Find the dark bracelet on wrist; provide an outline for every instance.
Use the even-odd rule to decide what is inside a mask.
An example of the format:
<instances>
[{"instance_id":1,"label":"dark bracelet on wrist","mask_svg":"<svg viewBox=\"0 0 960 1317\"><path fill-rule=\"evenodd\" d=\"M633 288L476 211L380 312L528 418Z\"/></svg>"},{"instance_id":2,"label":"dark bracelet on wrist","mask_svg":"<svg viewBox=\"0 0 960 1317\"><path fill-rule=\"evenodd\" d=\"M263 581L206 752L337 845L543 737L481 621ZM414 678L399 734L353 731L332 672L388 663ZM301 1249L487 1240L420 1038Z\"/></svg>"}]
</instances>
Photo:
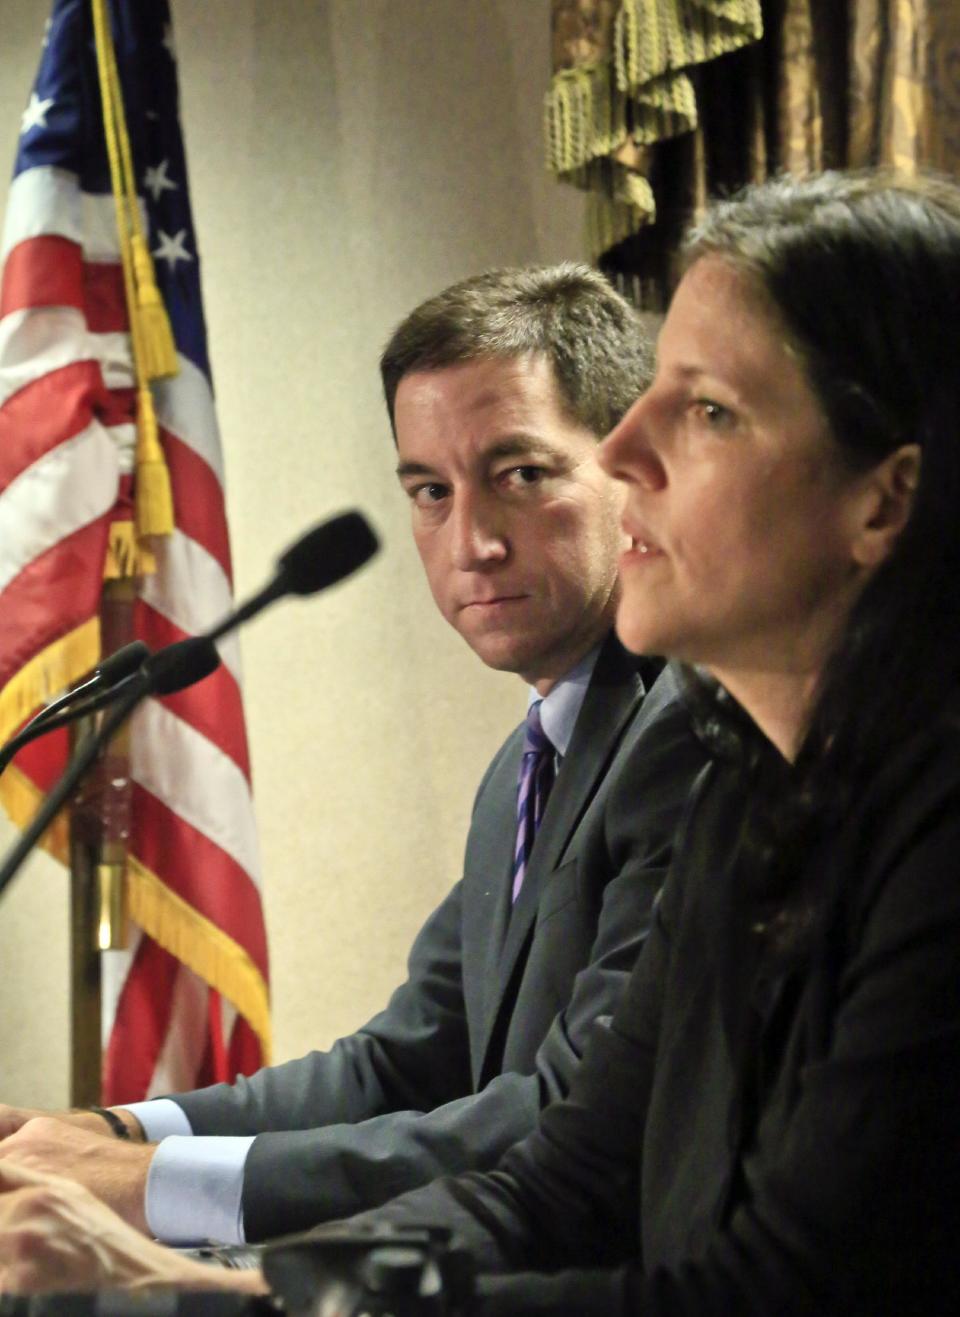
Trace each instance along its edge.
<instances>
[{"instance_id":1,"label":"dark bracelet on wrist","mask_svg":"<svg viewBox=\"0 0 960 1317\"><path fill-rule=\"evenodd\" d=\"M98 1105L90 1105L87 1109L103 1118L110 1127L112 1132L116 1138L131 1141L131 1133L121 1118L114 1112Z\"/></svg>"}]
</instances>

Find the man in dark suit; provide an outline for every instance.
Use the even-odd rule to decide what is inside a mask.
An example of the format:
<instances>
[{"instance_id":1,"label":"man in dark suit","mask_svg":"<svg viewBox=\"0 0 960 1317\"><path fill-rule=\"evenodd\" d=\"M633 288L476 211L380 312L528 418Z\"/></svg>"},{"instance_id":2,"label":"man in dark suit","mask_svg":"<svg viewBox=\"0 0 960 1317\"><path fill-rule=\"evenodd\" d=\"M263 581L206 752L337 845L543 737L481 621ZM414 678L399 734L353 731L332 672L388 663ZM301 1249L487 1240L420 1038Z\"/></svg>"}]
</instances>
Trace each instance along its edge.
<instances>
[{"instance_id":1,"label":"man in dark suit","mask_svg":"<svg viewBox=\"0 0 960 1317\"><path fill-rule=\"evenodd\" d=\"M419 307L395 332L380 362L402 485L410 501L415 539L439 610L487 665L523 676L537 712L498 751L477 792L462 878L418 935L409 958L409 977L378 1016L329 1050L263 1070L252 1078L121 1110L109 1118L130 1137L110 1140L102 1112L25 1120L30 1113L0 1108L0 1158L58 1170L84 1182L135 1224L168 1241L261 1239L355 1212L443 1174L490 1166L534 1125L541 1104L565 1092L593 1019L610 1014L641 945L688 787L703 761L669 670L647 691L657 667L628 657L612 634L622 537L618 491L596 462L596 444L646 384L649 351L636 316L596 272L571 264L550 269L494 272L455 286Z\"/></svg>"}]
</instances>

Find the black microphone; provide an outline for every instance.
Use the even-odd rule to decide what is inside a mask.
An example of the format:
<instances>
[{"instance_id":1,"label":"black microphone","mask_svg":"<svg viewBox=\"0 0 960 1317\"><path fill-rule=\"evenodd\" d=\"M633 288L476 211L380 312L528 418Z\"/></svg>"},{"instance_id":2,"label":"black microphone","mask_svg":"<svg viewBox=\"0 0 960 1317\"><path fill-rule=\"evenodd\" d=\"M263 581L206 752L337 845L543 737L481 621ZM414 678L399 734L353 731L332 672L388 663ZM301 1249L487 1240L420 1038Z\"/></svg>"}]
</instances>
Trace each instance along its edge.
<instances>
[{"instance_id":1,"label":"black microphone","mask_svg":"<svg viewBox=\"0 0 960 1317\"><path fill-rule=\"evenodd\" d=\"M273 580L239 608L230 613L206 634L213 641L237 627L276 600L289 595L307 596L320 591L347 577L369 560L379 549L379 540L364 516L357 510L343 513L314 527L281 554Z\"/></svg>"},{"instance_id":2,"label":"black microphone","mask_svg":"<svg viewBox=\"0 0 960 1317\"><path fill-rule=\"evenodd\" d=\"M83 741L58 781L44 799L32 820L0 864L0 895L15 875L23 861L61 808L69 798L83 775L144 697L150 694L172 694L209 676L221 663L214 642L209 637L190 637L149 656L134 675L122 683L125 690L96 733Z\"/></svg>"},{"instance_id":3,"label":"black microphone","mask_svg":"<svg viewBox=\"0 0 960 1317\"><path fill-rule=\"evenodd\" d=\"M221 660L212 638L207 636L196 636L176 642L150 655L142 665L140 673L143 683L143 694L169 695L193 685L213 673L220 664Z\"/></svg>"},{"instance_id":4,"label":"black microphone","mask_svg":"<svg viewBox=\"0 0 960 1317\"><path fill-rule=\"evenodd\" d=\"M49 719L40 730L46 731L115 699L117 703L98 731L80 746L61 778L43 802L34 819L0 865L0 894L16 873L27 854L74 789L89 766L141 700L151 693L170 694L206 677L220 662L213 643L277 599L290 595L310 595L340 581L366 563L379 548L379 540L363 515L356 510L340 514L308 531L279 557L274 579L243 605L230 613L206 633L168 646L145 659L134 674L118 681L110 691L97 694L85 706ZM9 758L0 762L0 772L22 743L3 747Z\"/></svg>"},{"instance_id":5,"label":"black microphone","mask_svg":"<svg viewBox=\"0 0 960 1317\"><path fill-rule=\"evenodd\" d=\"M270 602L288 595L308 596L340 581L364 564L379 548L378 538L362 514L351 510L309 530L280 556L273 580L244 605L229 614L204 635L213 642L265 608ZM0 749L0 774L20 750L38 736L101 710L134 686L140 672L155 672L163 654L177 651L188 642L177 642L153 655L142 641L134 641L103 661L87 681L42 710ZM175 688L168 689L154 688L156 694L171 694ZM77 696L87 697L77 704Z\"/></svg>"},{"instance_id":6,"label":"black microphone","mask_svg":"<svg viewBox=\"0 0 960 1317\"><path fill-rule=\"evenodd\" d=\"M80 696L88 696L116 686L137 670L150 654L149 648L141 640L134 640L102 661L94 670L92 676L66 692L39 711L21 731L47 721Z\"/></svg>"},{"instance_id":7,"label":"black microphone","mask_svg":"<svg viewBox=\"0 0 960 1317\"><path fill-rule=\"evenodd\" d=\"M149 648L142 640L134 640L103 660L95 670L93 678L69 694L76 695L89 688L97 689L114 686L137 670L151 654Z\"/></svg>"}]
</instances>

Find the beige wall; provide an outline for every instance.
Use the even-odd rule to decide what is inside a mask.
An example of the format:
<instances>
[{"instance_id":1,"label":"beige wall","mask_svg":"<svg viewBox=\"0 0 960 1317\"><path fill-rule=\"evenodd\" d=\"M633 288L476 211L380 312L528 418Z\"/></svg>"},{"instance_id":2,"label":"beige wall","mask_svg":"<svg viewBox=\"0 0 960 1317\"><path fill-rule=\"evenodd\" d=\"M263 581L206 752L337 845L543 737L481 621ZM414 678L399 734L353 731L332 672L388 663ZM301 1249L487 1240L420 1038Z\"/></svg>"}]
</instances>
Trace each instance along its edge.
<instances>
[{"instance_id":1,"label":"beige wall","mask_svg":"<svg viewBox=\"0 0 960 1317\"><path fill-rule=\"evenodd\" d=\"M243 633L243 655L273 971L277 1057L287 1058L361 1023L400 979L406 948L423 917L456 877L473 789L490 753L523 710L520 681L485 671L434 612L410 542L375 371L377 352L394 323L421 298L480 267L580 255L580 199L544 177L539 106L548 74L548 0L174 0L183 110L228 479L228 501L239 594L259 586L274 556L304 525L346 506L360 505L383 533L385 551L364 575L316 601L279 606ZM66 885L64 874L41 856L22 873L0 908L0 1097L55 1106L67 1098ZM12 163L18 119L32 80L47 5L41 0L3 0L0 22L0 170Z\"/></svg>"}]
</instances>

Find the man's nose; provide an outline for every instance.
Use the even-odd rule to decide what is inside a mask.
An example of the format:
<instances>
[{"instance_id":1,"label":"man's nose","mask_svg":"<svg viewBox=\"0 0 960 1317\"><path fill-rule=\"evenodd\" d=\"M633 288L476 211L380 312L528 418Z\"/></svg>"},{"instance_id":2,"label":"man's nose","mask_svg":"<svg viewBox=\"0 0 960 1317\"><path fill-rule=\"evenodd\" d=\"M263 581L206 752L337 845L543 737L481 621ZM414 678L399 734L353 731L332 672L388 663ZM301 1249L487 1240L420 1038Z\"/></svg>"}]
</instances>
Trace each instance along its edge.
<instances>
[{"instance_id":1,"label":"man's nose","mask_svg":"<svg viewBox=\"0 0 960 1317\"><path fill-rule=\"evenodd\" d=\"M510 550L502 517L491 499L470 495L462 495L459 499L455 497L450 527L451 537L451 555L453 563L459 570L471 570L505 560Z\"/></svg>"}]
</instances>

